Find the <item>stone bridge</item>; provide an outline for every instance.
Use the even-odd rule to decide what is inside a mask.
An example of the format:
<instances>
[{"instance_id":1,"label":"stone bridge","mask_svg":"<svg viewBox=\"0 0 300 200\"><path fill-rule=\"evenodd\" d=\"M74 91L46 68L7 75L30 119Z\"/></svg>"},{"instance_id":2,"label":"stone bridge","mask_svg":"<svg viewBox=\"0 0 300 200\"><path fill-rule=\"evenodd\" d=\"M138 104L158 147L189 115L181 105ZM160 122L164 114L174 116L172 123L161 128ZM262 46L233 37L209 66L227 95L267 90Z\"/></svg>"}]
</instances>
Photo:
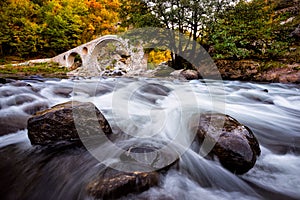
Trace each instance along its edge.
<instances>
[{"instance_id":1,"label":"stone bridge","mask_svg":"<svg viewBox=\"0 0 300 200\"><path fill-rule=\"evenodd\" d=\"M101 37L84 44L56 56L51 59L54 62L56 62L62 65L67 67L71 67L74 63L75 59L76 56L80 56L82 62L82 66L87 66L88 62L92 59L93 55L93 52L98 50L97 49L98 45L104 41L117 41L123 44L124 44L124 40L115 35L108 35Z\"/></svg>"}]
</instances>

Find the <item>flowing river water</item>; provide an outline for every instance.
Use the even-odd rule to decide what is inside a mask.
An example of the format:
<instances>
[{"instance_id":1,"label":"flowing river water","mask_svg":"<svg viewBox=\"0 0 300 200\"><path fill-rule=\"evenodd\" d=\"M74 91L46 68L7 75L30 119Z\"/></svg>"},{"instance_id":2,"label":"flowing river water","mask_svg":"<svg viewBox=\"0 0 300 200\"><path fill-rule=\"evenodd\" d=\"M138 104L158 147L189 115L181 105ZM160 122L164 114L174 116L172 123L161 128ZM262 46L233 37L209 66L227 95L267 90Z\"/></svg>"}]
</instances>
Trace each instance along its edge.
<instances>
[{"instance_id":1,"label":"flowing river water","mask_svg":"<svg viewBox=\"0 0 300 200\"><path fill-rule=\"evenodd\" d=\"M138 134L139 137L150 137L174 138L174 132L180 131L184 134L186 125L191 114L199 112L212 110L228 114L250 128L258 139L262 152L255 165L250 171L243 175L235 175L220 166L218 162L205 159L197 153L188 149L181 155L179 171L172 169L165 173L159 185L139 194L130 194L120 199L176 199L180 200L205 199L300 199L300 85L275 84L264 84L234 81L205 81L195 80L188 82L141 78L117 78L81 80L37 78L2 84L0 88L0 119L5 121L1 124L1 131L8 130L9 134L1 134L0 139L0 195L2 199L91 199L85 192L84 185L101 167L96 159L85 149L64 144L41 146L31 145L27 135L27 129L17 130L10 130L5 124L24 124L29 116L37 110L56 105L60 103L76 99L93 102L105 116L112 127L117 126L127 133ZM183 136L180 140L186 140Z\"/></svg>"}]
</instances>

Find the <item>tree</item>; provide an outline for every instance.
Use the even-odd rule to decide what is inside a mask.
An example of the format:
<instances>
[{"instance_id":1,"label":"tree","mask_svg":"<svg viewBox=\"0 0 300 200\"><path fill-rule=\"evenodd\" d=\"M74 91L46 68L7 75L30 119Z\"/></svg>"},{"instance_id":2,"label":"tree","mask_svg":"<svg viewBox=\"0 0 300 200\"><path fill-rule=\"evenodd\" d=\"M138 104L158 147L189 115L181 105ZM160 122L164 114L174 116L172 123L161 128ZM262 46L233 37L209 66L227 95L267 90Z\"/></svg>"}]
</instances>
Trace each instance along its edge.
<instances>
[{"instance_id":1,"label":"tree","mask_svg":"<svg viewBox=\"0 0 300 200\"><path fill-rule=\"evenodd\" d=\"M121 26L127 28L125 29L136 28L147 27L156 26L160 26L160 22L156 17L155 15L151 13L146 3L140 0L120 0L121 5L120 14L120 19L121 17L122 22Z\"/></svg>"},{"instance_id":2,"label":"tree","mask_svg":"<svg viewBox=\"0 0 300 200\"><path fill-rule=\"evenodd\" d=\"M145 0L151 12L154 13L164 26L169 29L173 31L179 31L179 33L186 35L191 39L195 41L202 42L205 35L209 30L213 29L212 24L216 20L218 15L223 12L227 8L234 4L235 0L169 0ZM193 45L192 49L187 49L188 44L183 44L181 38L175 38L175 34L169 36L174 44L174 49L171 49L172 53L172 66L175 68L182 68L181 64L185 61L178 55L185 51L189 51L190 55L195 53L195 45ZM176 42L177 39L180 42Z\"/></svg>"},{"instance_id":3,"label":"tree","mask_svg":"<svg viewBox=\"0 0 300 200\"><path fill-rule=\"evenodd\" d=\"M42 19L39 22L41 29L39 37L41 45L41 50L49 52L54 52L52 56L58 53L60 53L77 46L81 44L81 36L83 32L84 24L81 19L87 12L87 7L82 0L81 1L75 0L53 0L43 4L39 11L39 19Z\"/></svg>"},{"instance_id":4,"label":"tree","mask_svg":"<svg viewBox=\"0 0 300 200\"><path fill-rule=\"evenodd\" d=\"M119 15L120 9L121 4L120 4L119 0L85 0L85 4L87 5L88 9L88 13L82 19L84 22L86 26L84 27L83 38L83 42L87 42L98 37L102 35L109 34L113 34L118 32Z\"/></svg>"},{"instance_id":5,"label":"tree","mask_svg":"<svg viewBox=\"0 0 300 200\"><path fill-rule=\"evenodd\" d=\"M62 52L66 51L88 41L105 34L115 34L118 30L117 24L119 20L120 5L119 0L30 0L4 0L0 2L0 53L1 56L12 55L22 57L50 57Z\"/></svg>"},{"instance_id":6,"label":"tree","mask_svg":"<svg viewBox=\"0 0 300 200\"><path fill-rule=\"evenodd\" d=\"M9 1L5 0L0 3L1 7L0 9L1 13L0 18L0 43L1 55L9 55L17 53L18 56L27 56L29 51L30 52L36 53L38 47L37 40L38 26L36 23L37 10L38 8L32 3L28 0L15 0Z\"/></svg>"},{"instance_id":7,"label":"tree","mask_svg":"<svg viewBox=\"0 0 300 200\"><path fill-rule=\"evenodd\" d=\"M274 8L275 4L269 1L261 0L252 0L251 2L241 1L234 7L230 9L220 17L215 25L215 30L208 35L209 42L214 48L213 54L215 58L236 59L250 58L263 59L272 59L282 53L287 49L290 38L288 38L288 32L283 28L287 26L280 25L280 15L275 15Z\"/></svg>"}]
</instances>

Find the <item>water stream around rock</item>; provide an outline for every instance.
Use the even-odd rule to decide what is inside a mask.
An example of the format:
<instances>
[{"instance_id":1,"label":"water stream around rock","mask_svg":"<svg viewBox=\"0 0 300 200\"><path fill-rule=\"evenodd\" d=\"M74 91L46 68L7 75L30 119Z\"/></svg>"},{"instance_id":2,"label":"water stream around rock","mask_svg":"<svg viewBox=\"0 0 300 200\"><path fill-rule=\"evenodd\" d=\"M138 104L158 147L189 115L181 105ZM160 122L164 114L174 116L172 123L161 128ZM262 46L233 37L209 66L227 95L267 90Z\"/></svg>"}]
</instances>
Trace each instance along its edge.
<instances>
[{"instance_id":1,"label":"water stream around rock","mask_svg":"<svg viewBox=\"0 0 300 200\"><path fill-rule=\"evenodd\" d=\"M173 140L178 131L186 132L185 128L189 118L195 112L212 110L228 114L247 126L254 132L261 146L262 153L253 169L243 175L235 175L220 166L217 162L205 159L189 149L182 156L180 162L180 170L171 170L166 173L159 185L139 194L130 194L121 199L272 199L300 199L300 85L246 83L235 81L226 81L222 82L212 81L196 81L184 82L142 78L138 79L120 78L110 78L108 79L93 79L81 81L62 79L31 79L3 84L0 88L0 117L1 121L0 142L0 189L1 199L90 199L83 187L103 166L92 156L86 150L67 143L63 143L44 147L31 145L27 136L26 119L37 110L75 99L93 102L103 113L113 127L118 127L127 133L140 137L153 137Z\"/></svg>"}]
</instances>

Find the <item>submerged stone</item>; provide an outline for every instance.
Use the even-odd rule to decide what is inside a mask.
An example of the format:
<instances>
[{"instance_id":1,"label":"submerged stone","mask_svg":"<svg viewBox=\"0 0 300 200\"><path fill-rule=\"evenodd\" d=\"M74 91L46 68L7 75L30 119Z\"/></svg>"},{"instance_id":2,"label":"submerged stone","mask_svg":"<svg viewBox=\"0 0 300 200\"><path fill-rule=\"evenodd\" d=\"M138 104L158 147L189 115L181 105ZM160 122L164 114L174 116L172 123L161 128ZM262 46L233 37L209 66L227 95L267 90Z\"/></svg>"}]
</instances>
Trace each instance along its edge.
<instances>
[{"instance_id":1,"label":"submerged stone","mask_svg":"<svg viewBox=\"0 0 300 200\"><path fill-rule=\"evenodd\" d=\"M119 141L114 144L119 147L119 152L111 152L106 158L113 154L118 154L118 156L110 158L111 161L108 167L99 172L86 186L87 193L94 198L99 199L115 199L133 193L140 193L147 190L151 187L158 185L160 182L161 175L171 168L177 168L179 157L178 153L171 148L166 147L166 144L160 141L151 140L150 138L144 139L138 138L140 139L134 139ZM104 151L100 151L101 155Z\"/></svg>"},{"instance_id":2,"label":"submerged stone","mask_svg":"<svg viewBox=\"0 0 300 200\"><path fill-rule=\"evenodd\" d=\"M131 193L143 192L153 186L158 185L159 181L160 174L156 171L150 172L134 171L136 172L124 172L116 170L111 168L107 168L95 179L88 183L86 187L87 193L91 196L95 198L108 199L115 199Z\"/></svg>"},{"instance_id":3,"label":"submerged stone","mask_svg":"<svg viewBox=\"0 0 300 200\"><path fill-rule=\"evenodd\" d=\"M259 156L261 151L257 139L249 128L243 125L233 118L227 115L216 113L205 113L193 119L193 120L197 119L192 128L196 128L196 136L202 146L199 147L209 155L216 156L222 165L224 167L230 171L237 174L242 174L248 172L254 165L256 161L257 156Z\"/></svg>"},{"instance_id":4,"label":"submerged stone","mask_svg":"<svg viewBox=\"0 0 300 200\"><path fill-rule=\"evenodd\" d=\"M102 131L106 134L112 133L110 126L105 118L99 110L92 103L86 102L69 101L65 103L57 105L49 109L42 111L38 112L34 115L28 120L28 136L32 144L38 144L42 145L57 141L66 140L75 140L79 139L78 131L80 131L80 134L85 134L87 135L96 134ZM80 119L74 120L75 116ZM73 115L75 110L76 115Z\"/></svg>"},{"instance_id":5,"label":"submerged stone","mask_svg":"<svg viewBox=\"0 0 300 200\"><path fill-rule=\"evenodd\" d=\"M199 75L197 71L195 70L185 70L181 71L180 75L184 77L186 80L190 80L199 79Z\"/></svg>"}]
</instances>

